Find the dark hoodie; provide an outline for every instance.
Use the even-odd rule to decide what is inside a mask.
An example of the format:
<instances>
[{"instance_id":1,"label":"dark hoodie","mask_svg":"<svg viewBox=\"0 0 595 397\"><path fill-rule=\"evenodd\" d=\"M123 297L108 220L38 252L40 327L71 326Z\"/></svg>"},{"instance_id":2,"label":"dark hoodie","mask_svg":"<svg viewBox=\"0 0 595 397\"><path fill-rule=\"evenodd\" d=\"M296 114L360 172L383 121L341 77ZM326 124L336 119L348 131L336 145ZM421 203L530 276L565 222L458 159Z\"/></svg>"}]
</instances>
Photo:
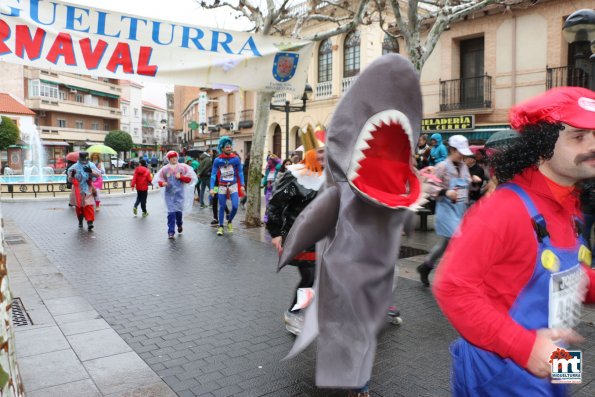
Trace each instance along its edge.
<instances>
[{"instance_id":1,"label":"dark hoodie","mask_svg":"<svg viewBox=\"0 0 595 397\"><path fill-rule=\"evenodd\" d=\"M199 160L200 165L196 171L197 176L202 179L210 179L212 166L212 160L210 156L205 152L200 155Z\"/></svg>"}]
</instances>

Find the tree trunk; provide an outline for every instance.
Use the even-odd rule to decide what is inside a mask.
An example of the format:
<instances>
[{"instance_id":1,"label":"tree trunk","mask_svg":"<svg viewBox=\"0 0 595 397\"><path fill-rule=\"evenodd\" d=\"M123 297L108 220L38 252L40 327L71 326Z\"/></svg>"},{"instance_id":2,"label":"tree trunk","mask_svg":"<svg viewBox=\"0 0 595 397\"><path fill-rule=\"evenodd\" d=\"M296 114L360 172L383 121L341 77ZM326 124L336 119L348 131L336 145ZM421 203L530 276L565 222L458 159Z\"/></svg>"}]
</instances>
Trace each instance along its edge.
<instances>
[{"instance_id":1,"label":"tree trunk","mask_svg":"<svg viewBox=\"0 0 595 397\"><path fill-rule=\"evenodd\" d=\"M258 92L257 94L255 119L256 123L252 143L250 158L250 171L248 176L247 209L245 217L245 224L249 227L257 227L261 225L261 183L263 163L263 157L270 110L269 107L273 94L272 92Z\"/></svg>"}]
</instances>

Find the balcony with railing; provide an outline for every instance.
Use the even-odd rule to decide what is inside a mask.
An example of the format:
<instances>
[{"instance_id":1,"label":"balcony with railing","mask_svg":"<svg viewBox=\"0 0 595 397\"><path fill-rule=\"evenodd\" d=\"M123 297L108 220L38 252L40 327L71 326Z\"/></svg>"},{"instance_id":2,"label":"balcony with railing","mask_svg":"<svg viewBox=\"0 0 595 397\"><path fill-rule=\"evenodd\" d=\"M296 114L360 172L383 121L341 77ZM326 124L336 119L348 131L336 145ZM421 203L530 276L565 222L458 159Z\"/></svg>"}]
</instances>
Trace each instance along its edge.
<instances>
[{"instance_id":1,"label":"balcony with railing","mask_svg":"<svg viewBox=\"0 0 595 397\"><path fill-rule=\"evenodd\" d=\"M246 128L252 128L254 122L253 109L247 109L240 112L240 120L238 126L239 129Z\"/></svg>"},{"instance_id":2,"label":"balcony with railing","mask_svg":"<svg viewBox=\"0 0 595 397\"><path fill-rule=\"evenodd\" d=\"M122 114L121 110L117 107L109 107L89 104L73 101L63 100L56 98L35 96L29 95L29 97L25 99L25 105L30 108L42 111L52 111L64 113L78 114L109 119L119 119Z\"/></svg>"},{"instance_id":3,"label":"balcony with railing","mask_svg":"<svg viewBox=\"0 0 595 397\"><path fill-rule=\"evenodd\" d=\"M563 67L556 67L554 68L546 67L546 90L553 88L565 86L571 86L589 88L590 75L582 69L565 66Z\"/></svg>"},{"instance_id":4,"label":"balcony with railing","mask_svg":"<svg viewBox=\"0 0 595 397\"><path fill-rule=\"evenodd\" d=\"M315 88L316 94L316 98L323 98L330 97L332 94L332 81L325 81L327 82L323 82L317 83Z\"/></svg>"},{"instance_id":5,"label":"balcony with railing","mask_svg":"<svg viewBox=\"0 0 595 397\"><path fill-rule=\"evenodd\" d=\"M287 100L291 100L287 94L286 92L276 92L273 97L272 102L274 104L284 104Z\"/></svg>"},{"instance_id":6,"label":"balcony with railing","mask_svg":"<svg viewBox=\"0 0 595 397\"><path fill-rule=\"evenodd\" d=\"M492 77L487 75L482 76L459 79L440 81L440 111L444 112L469 109L489 109L492 107L491 90L491 83Z\"/></svg>"},{"instance_id":7,"label":"balcony with railing","mask_svg":"<svg viewBox=\"0 0 595 397\"><path fill-rule=\"evenodd\" d=\"M351 77L347 77L342 79L341 91L344 92L348 90L355 80L356 80L357 76L353 76Z\"/></svg>"},{"instance_id":8,"label":"balcony with railing","mask_svg":"<svg viewBox=\"0 0 595 397\"><path fill-rule=\"evenodd\" d=\"M208 117L208 121L207 126L209 133L211 133L219 131L220 127L219 122L219 116L217 115L212 116Z\"/></svg>"},{"instance_id":9,"label":"balcony with railing","mask_svg":"<svg viewBox=\"0 0 595 397\"><path fill-rule=\"evenodd\" d=\"M230 112L222 115L222 121L221 128L228 130L233 130L235 125L235 120L236 116L235 112Z\"/></svg>"}]
</instances>

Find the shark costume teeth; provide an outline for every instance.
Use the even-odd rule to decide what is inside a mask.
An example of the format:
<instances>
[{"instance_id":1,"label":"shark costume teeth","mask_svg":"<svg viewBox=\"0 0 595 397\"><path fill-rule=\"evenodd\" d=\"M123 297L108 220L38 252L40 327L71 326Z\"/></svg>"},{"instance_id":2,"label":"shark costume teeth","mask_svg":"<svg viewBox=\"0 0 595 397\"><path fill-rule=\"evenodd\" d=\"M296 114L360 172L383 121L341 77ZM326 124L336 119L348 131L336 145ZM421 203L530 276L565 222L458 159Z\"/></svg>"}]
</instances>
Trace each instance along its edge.
<instances>
[{"instance_id":1,"label":"shark costume teeth","mask_svg":"<svg viewBox=\"0 0 595 397\"><path fill-rule=\"evenodd\" d=\"M411 208L418 200L417 194L418 184L413 165L410 160L414 145L413 133L409 119L404 113L394 109L390 109L378 113L369 118L363 127L356 141L347 175L350 185L362 195L379 205L383 205L392 208ZM392 199L385 197L378 197L372 192L374 183L366 184L367 174L360 171L367 157L377 157L382 156L391 162L411 167L411 179L401 186L401 190L395 185ZM402 149L407 144L411 147L409 151ZM374 144L374 140L384 140L378 145ZM410 194L414 194L411 200L406 200ZM410 185L416 185L412 192ZM379 149L386 153L379 153ZM389 156L394 153L398 156Z\"/></svg>"}]
</instances>

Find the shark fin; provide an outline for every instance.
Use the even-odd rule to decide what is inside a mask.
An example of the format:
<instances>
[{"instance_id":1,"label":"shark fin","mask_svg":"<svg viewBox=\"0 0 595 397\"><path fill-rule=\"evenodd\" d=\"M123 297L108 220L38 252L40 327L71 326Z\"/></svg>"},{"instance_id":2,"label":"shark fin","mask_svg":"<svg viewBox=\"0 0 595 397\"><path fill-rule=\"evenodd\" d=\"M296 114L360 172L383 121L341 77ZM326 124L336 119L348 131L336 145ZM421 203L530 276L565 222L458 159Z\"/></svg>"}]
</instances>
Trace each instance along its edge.
<instances>
[{"instance_id":1,"label":"shark fin","mask_svg":"<svg viewBox=\"0 0 595 397\"><path fill-rule=\"evenodd\" d=\"M284 242L282 255L280 256L278 264L278 271L290 262L295 256L325 237L328 233L336 224L338 218L339 208L339 194L337 186L332 186L323 190L300 214L296 219L291 229Z\"/></svg>"}]
</instances>

